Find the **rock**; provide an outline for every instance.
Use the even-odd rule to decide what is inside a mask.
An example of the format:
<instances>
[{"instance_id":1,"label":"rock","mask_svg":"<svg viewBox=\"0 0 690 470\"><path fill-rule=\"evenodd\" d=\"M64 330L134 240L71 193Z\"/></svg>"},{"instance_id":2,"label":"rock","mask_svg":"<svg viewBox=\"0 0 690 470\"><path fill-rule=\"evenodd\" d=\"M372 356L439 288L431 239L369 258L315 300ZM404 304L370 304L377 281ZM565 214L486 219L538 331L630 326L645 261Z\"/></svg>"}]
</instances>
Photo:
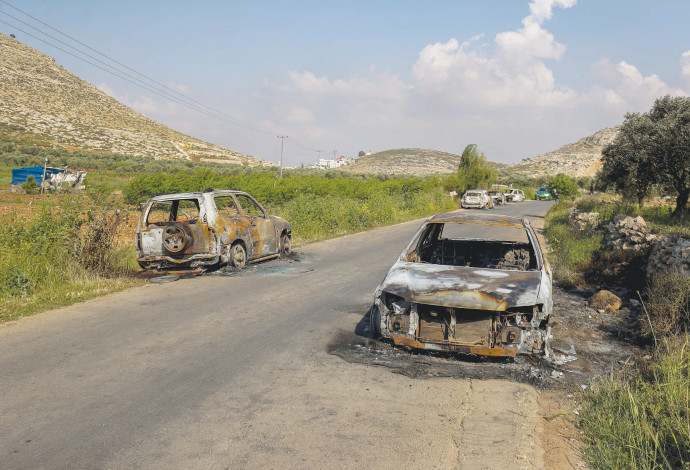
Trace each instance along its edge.
<instances>
[{"instance_id":1,"label":"rock","mask_svg":"<svg viewBox=\"0 0 690 470\"><path fill-rule=\"evenodd\" d=\"M619 310L622 305L621 299L611 292L607 290L601 290L592 296L589 301L589 306L595 309L601 313L605 311L614 312Z\"/></svg>"}]
</instances>

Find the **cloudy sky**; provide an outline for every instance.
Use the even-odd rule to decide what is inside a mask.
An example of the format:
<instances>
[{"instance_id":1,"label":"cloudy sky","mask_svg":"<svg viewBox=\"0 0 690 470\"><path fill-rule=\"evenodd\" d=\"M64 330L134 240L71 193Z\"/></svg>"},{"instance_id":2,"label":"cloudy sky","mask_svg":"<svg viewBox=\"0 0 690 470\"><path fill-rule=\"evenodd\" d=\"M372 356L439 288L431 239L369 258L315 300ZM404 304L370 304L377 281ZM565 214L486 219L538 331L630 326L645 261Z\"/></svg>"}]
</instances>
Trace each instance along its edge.
<instances>
[{"instance_id":1,"label":"cloudy sky","mask_svg":"<svg viewBox=\"0 0 690 470\"><path fill-rule=\"evenodd\" d=\"M54 57L61 65L147 116L190 135L274 162L279 157L280 141L275 135L286 135L284 160L287 165L314 162L318 156L355 155L359 152L415 147L461 153L466 144L477 143L490 160L510 163L554 149L622 121L626 111L647 111L658 96L690 94L690 0L419 0L326 2L322 0L290 1L164 1L0 0L0 31ZM28 24L109 63L85 45L118 61L117 68L139 78L137 72L166 86L162 94L179 93L224 115L222 119L214 118L125 81L54 47L75 51L31 29ZM52 30L47 25L80 41L82 46Z\"/></svg>"}]
</instances>

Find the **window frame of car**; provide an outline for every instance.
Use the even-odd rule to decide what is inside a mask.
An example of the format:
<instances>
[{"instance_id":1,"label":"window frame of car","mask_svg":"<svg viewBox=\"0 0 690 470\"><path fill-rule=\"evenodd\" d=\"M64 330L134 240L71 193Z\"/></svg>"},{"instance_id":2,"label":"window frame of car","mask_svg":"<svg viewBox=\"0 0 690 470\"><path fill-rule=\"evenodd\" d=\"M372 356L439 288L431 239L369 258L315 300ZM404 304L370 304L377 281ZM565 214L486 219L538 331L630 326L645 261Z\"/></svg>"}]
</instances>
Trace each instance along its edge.
<instances>
[{"instance_id":1,"label":"window frame of car","mask_svg":"<svg viewBox=\"0 0 690 470\"><path fill-rule=\"evenodd\" d=\"M262 217L268 219L270 218L267 212L259 202L252 196L247 193L234 193L233 196L240 211L242 216L249 217ZM262 215L256 214L250 214L246 213L245 208L242 204L240 198L245 197L255 204L255 205L260 211Z\"/></svg>"}]
</instances>

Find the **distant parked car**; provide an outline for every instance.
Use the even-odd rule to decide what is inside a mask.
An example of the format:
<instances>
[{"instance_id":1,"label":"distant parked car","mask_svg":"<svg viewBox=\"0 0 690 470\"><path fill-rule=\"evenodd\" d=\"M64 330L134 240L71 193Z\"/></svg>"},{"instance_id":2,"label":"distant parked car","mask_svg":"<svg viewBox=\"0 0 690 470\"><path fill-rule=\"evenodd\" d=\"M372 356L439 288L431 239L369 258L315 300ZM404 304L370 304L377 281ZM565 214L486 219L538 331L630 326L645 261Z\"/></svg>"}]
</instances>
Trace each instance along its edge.
<instances>
[{"instance_id":1,"label":"distant parked car","mask_svg":"<svg viewBox=\"0 0 690 470\"><path fill-rule=\"evenodd\" d=\"M141 205L142 211L136 235L137 260L144 269L181 270L202 270L227 263L241 269L248 263L290 253L291 242L291 225L284 219L271 215L251 196L245 192L233 190L209 190L202 192L167 194L153 197Z\"/></svg>"},{"instance_id":2,"label":"distant parked car","mask_svg":"<svg viewBox=\"0 0 690 470\"><path fill-rule=\"evenodd\" d=\"M525 196L523 191L519 189L511 189L505 193L506 199L507 201L512 202L518 202L523 201L525 200Z\"/></svg>"},{"instance_id":3,"label":"distant parked car","mask_svg":"<svg viewBox=\"0 0 690 470\"><path fill-rule=\"evenodd\" d=\"M482 209L493 208L494 204L492 199L486 190L470 190L466 191L462 198L461 205L464 208L477 208Z\"/></svg>"},{"instance_id":4,"label":"distant parked car","mask_svg":"<svg viewBox=\"0 0 690 470\"><path fill-rule=\"evenodd\" d=\"M551 200L552 196L548 190L544 187L540 187L536 192L536 199L539 200Z\"/></svg>"},{"instance_id":5,"label":"distant parked car","mask_svg":"<svg viewBox=\"0 0 690 470\"><path fill-rule=\"evenodd\" d=\"M504 205L506 202L506 196L500 191L496 190L492 190L487 192L492 199L494 204L494 206L499 205Z\"/></svg>"}]
</instances>

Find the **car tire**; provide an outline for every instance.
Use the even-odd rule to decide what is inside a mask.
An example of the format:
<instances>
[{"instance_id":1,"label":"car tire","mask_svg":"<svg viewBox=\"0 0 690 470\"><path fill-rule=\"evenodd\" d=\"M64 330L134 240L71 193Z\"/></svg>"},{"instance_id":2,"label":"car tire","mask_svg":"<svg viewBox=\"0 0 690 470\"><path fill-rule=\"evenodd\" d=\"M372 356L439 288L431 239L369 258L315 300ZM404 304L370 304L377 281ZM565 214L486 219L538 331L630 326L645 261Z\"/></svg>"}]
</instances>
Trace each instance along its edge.
<instances>
[{"instance_id":1,"label":"car tire","mask_svg":"<svg viewBox=\"0 0 690 470\"><path fill-rule=\"evenodd\" d=\"M289 235L285 234L281 236L280 249L280 254L287 256L291 253L291 238Z\"/></svg>"},{"instance_id":2,"label":"car tire","mask_svg":"<svg viewBox=\"0 0 690 470\"><path fill-rule=\"evenodd\" d=\"M179 224L173 224L175 225L170 225L165 228L162 235L162 241L164 249L171 253L179 253L184 251L192 242L192 234L186 226Z\"/></svg>"},{"instance_id":3,"label":"car tire","mask_svg":"<svg viewBox=\"0 0 690 470\"><path fill-rule=\"evenodd\" d=\"M380 312L378 307L374 303L371 307L369 311L369 319L370 327L372 338L376 339L381 337L381 330L380 326L381 318Z\"/></svg>"},{"instance_id":4,"label":"car tire","mask_svg":"<svg viewBox=\"0 0 690 470\"><path fill-rule=\"evenodd\" d=\"M239 269L244 268L247 263L247 254L245 249L242 243L237 243L232 246L230 253L230 261L233 266Z\"/></svg>"}]
</instances>

